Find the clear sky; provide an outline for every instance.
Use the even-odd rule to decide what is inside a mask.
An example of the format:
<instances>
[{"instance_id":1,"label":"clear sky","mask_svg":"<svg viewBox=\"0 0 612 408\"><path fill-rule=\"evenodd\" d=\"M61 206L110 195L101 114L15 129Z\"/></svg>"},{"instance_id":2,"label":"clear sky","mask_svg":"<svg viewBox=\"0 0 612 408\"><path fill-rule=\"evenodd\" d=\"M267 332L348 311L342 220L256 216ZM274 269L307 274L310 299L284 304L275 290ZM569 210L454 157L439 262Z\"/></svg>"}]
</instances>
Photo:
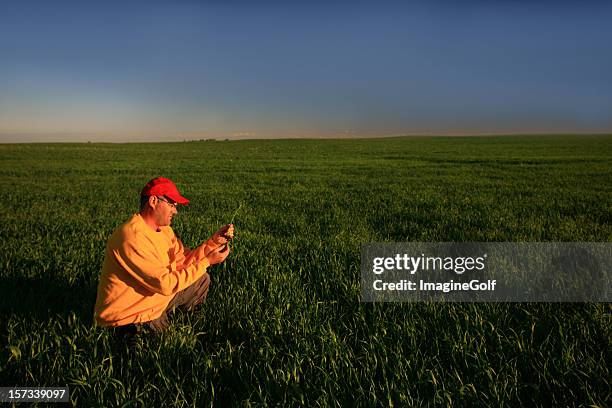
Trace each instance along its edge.
<instances>
[{"instance_id":1,"label":"clear sky","mask_svg":"<svg viewBox=\"0 0 612 408\"><path fill-rule=\"evenodd\" d=\"M574 132L612 132L612 1L422 1L418 2L360 1L140 1L14 1L0 2L0 142L27 141L79 141L178 140L200 138L375 136L407 134L452 134Z\"/></svg>"}]
</instances>

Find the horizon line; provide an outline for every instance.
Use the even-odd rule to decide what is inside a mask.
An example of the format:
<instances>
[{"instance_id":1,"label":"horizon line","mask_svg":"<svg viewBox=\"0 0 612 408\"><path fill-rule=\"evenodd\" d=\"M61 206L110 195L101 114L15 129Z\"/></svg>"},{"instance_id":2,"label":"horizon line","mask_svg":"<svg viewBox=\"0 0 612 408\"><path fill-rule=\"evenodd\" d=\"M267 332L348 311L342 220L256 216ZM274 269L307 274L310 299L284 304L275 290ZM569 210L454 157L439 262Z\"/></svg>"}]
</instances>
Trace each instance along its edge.
<instances>
[{"instance_id":1,"label":"horizon line","mask_svg":"<svg viewBox=\"0 0 612 408\"><path fill-rule=\"evenodd\" d=\"M442 138L446 137L459 138L470 138L481 137L485 138L500 137L523 137L530 136L534 137L567 136L580 136L584 137L595 136L612 136L612 131L580 132L561 131L559 132L508 132L494 133L490 132L476 133L433 133L397 134L374 136L370 135L324 136L299 136L277 137L240 137L232 136L200 137L180 139L175 138L170 140L149 140L121 141L117 140L97 141L84 140L78 141L2 141L3 133L0 133L0 145L27 144L130 144L175 143L205 142L242 141L283 140L356 140L410 138ZM46 133L41 135L51 135L56 133ZM67 134L63 132L57 132L63 135ZM81 135L81 133L74 133L74 135ZM18 134L12 133L12 137ZM34 135L32 132L27 134Z\"/></svg>"}]
</instances>

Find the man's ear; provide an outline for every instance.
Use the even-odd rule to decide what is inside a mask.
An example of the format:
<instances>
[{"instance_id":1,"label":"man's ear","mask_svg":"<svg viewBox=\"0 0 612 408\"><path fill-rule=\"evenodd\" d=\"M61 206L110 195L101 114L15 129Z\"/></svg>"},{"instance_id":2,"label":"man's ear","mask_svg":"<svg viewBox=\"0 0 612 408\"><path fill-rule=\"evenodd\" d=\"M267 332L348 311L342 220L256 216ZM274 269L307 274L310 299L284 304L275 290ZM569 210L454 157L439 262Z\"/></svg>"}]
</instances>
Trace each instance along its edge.
<instances>
[{"instance_id":1,"label":"man's ear","mask_svg":"<svg viewBox=\"0 0 612 408\"><path fill-rule=\"evenodd\" d=\"M155 209L158 202L158 198L156 196L152 195L151 197L150 195L148 202L150 208L151 206L151 209Z\"/></svg>"}]
</instances>

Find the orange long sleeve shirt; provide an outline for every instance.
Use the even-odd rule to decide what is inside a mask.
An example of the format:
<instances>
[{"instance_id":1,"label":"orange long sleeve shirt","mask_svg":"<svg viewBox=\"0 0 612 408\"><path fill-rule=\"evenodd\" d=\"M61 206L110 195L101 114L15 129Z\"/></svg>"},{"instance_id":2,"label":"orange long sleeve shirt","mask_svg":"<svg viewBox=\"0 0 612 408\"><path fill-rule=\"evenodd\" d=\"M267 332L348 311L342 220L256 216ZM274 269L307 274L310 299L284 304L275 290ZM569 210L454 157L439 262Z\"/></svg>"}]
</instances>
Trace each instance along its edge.
<instances>
[{"instance_id":1,"label":"orange long sleeve shirt","mask_svg":"<svg viewBox=\"0 0 612 408\"><path fill-rule=\"evenodd\" d=\"M116 229L108 240L98 288L94 315L95 323L101 326L119 326L150 321L159 317L176 294L189 286L204 275L209 264L206 258L199 261L193 260L190 264L184 265L184 261L190 250L185 248L169 226L160 228L160 231L153 231L145 222L139 214L134 214L128 221Z\"/></svg>"}]
</instances>

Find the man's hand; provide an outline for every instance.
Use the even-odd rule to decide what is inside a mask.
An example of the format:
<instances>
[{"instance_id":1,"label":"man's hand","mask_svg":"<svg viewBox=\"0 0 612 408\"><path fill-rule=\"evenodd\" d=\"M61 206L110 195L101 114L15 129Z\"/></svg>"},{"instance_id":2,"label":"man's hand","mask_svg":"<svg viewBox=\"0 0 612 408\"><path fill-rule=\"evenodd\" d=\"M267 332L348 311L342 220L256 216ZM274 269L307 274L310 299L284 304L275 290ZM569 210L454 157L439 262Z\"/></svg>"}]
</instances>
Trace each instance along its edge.
<instances>
[{"instance_id":1,"label":"man's hand","mask_svg":"<svg viewBox=\"0 0 612 408\"><path fill-rule=\"evenodd\" d=\"M227 244L227 242L233 239L234 235L234 224L227 224L219 229L218 231L213 234L212 239L214 243L218 245L222 245Z\"/></svg>"},{"instance_id":2,"label":"man's hand","mask_svg":"<svg viewBox=\"0 0 612 408\"><path fill-rule=\"evenodd\" d=\"M211 251L206 257L207 258L210 265L213 265L221 263L226 259L230 252L230 250L229 246L225 245L226 246L221 246Z\"/></svg>"}]
</instances>

